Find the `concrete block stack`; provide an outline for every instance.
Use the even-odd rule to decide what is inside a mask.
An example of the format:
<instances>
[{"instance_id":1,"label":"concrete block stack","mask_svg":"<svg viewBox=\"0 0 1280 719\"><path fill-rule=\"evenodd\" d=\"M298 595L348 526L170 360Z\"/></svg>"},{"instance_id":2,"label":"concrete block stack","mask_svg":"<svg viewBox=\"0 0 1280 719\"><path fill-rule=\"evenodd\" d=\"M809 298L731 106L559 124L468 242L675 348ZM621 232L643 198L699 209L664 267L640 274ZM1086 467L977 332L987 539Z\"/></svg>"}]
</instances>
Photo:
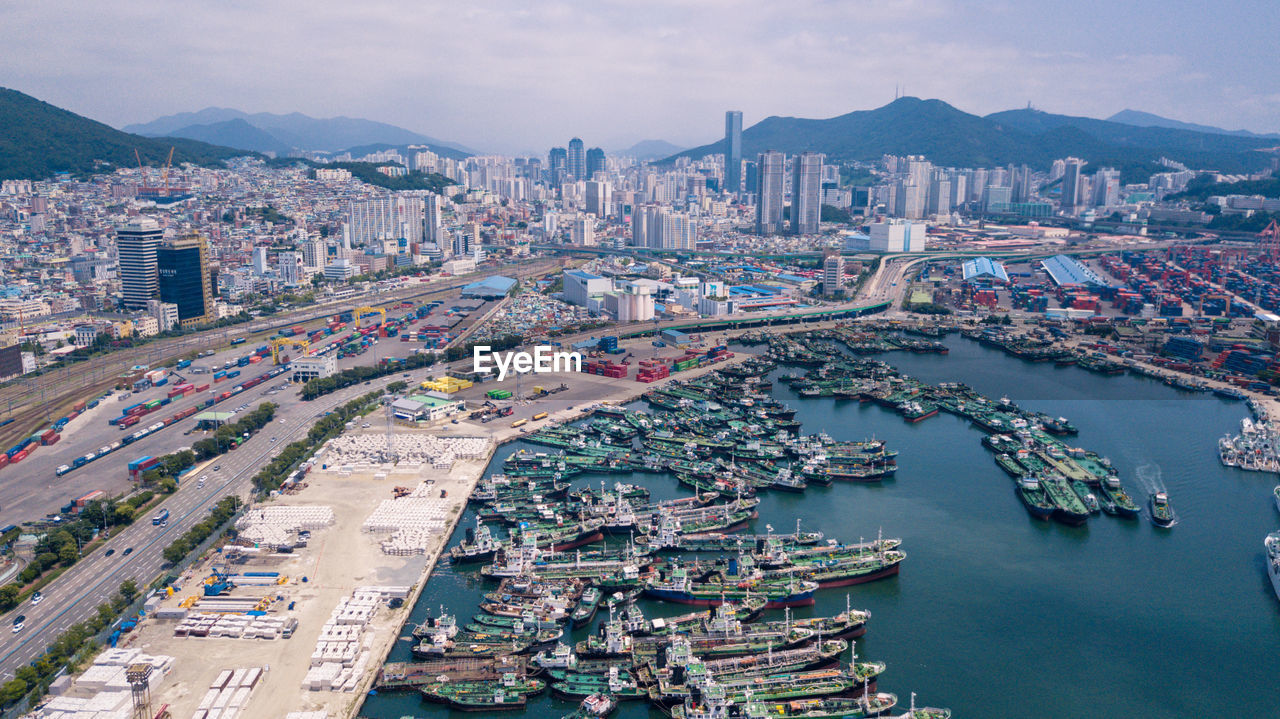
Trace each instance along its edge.
<instances>
[{"instance_id":1,"label":"concrete block stack","mask_svg":"<svg viewBox=\"0 0 1280 719\"><path fill-rule=\"evenodd\" d=\"M322 628L311 658L311 666L303 680L303 688L310 691L354 691L366 669L370 665L372 634L366 629L377 609L390 596L408 596L408 587L359 587L349 597L342 599L331 614L330 620Z\"/></svg>"},{"instance_id":2,"label":"concrete block stack","mask_svg":"<svg viewBox=\"0 0 1280 719\"><path fill-rule=\"evenodd\" d=\"M334 512L330 506L277 506L273 505L253 510L247 513L236 522L242 540L275 549L294 546L299 531L316 531L332 525L334 521Z\"/></svg>"},{"instance_id":3,"label":"concrete block stack","mask_svg":"<svg viewBox=\"0 0 1280 719\"><path fill-rule=\"evenodd\" d=\"M153 669L148 683L153 692L157 690L173 667L174 659L168 656L143 654L139 649L105 649L73 684L75 690L89 696L56 696L31 715L39 719L128 719L132 716L131 689L125 675L127 666L138 663L150 664Z\"/></svg>"},{"instance_id":4,"label":"concrete block stack","mask_svg":"<svg viewBox=\"0 0 1280 719\"><path fill-rule=\"evenodd\" d=\"M236 719L241 716L248 716L246 709L252 692L264 679L264 671L260 666L230 670L224 670L214 679L192 715L192 719Z\"/></svg>"},{"instance_id":5,"label":"concrete block stack","mask_svg":"<svg viewBox=\"0 0 1280 719\"><path fill-rule=\"evenodd\" d=\"M391 536L380 543L383 553L395 556L406 556L424 553L432 540L442 535L446 526L448 502L433 493L434 486L424 482L407 496L385 500L371 513L362 526L362 531L373 533L392 532Z\"/></svg>"}]
</instances>

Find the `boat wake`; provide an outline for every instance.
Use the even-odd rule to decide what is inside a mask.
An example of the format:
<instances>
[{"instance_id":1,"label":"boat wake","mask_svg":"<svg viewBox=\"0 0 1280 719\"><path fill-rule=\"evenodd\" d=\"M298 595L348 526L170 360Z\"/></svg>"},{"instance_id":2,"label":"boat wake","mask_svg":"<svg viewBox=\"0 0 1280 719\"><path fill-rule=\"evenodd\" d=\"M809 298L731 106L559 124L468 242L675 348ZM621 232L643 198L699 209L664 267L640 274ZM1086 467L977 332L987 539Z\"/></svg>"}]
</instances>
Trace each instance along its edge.
<instances>
[{"instance_id":1,"label":"boat wake","mask_svg":"<svg viewBox=\"0 0 1280 719\"><path fill-rule=\"evenodd\" d=\"M1161 468L1155 464L1144 464L1136 467L1135 472L1136 478L1147 494L1153 494L1159 492L1168 492L1163 482Z\"/></svg>"}]
</instances>

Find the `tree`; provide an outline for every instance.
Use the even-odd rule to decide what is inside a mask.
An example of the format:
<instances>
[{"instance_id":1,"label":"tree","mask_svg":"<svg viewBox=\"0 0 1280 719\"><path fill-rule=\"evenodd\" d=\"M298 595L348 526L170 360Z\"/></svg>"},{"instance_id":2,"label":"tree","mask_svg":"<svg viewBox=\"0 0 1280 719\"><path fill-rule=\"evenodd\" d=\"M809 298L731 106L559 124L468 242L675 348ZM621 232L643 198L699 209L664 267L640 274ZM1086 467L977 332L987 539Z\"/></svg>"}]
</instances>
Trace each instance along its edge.
<instances>
[{"instance_id":1,"label":"tree","mask_svg":"<svg viewBox=\"0 0 1280 719\"><path fill-rule=\"evenodd\" d=\"M0 586L0 606L5 610L11 609L12 607L16 606L20 592L20 586L11 583Z\"/></svg>"},{"instance_id":2,"label":"tree","mask_svg":"<svg viewBox=\"0 0 1280 719\"><path fill-rule=\"evenodd\" d=\"M0 701L5 705L12 704L20 699L27 693L28 685L25 681L16 678L0 686Z\"/></svg>"},{"instance_id":3,"label":"tree","mask_svg":"<svg viewBox=\"0 0 1280 719\"><path fill-rule=\"evenodd\" d=\"M122 582L119 588L119 593L127 602L131 602L138 594L138 588L135 581L131 579L127 579Z\"/></svg>"}]
</instances>

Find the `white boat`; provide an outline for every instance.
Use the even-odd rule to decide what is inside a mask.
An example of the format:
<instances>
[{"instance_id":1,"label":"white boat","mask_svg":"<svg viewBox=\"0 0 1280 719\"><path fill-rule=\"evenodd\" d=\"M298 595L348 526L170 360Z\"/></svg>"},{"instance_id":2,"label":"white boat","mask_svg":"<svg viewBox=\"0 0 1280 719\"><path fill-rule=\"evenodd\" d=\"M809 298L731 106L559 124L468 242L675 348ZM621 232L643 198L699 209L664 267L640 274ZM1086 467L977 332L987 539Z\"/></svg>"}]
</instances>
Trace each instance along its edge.
<instances>
[{"instance_id":1,"label":"white boat","mask_svg":"<svg viewBox=\"0 0 1280 719\"><path fill-rule=\"evenodd\" d=\"M1268 573L1275 593L1280 600L1280 531L1269 533L1264 542L1264 547L1266 548Z\"/></svg>"},{"instance_id":2,"label":"white boat","mask_svg":"<svg viewBox=\"0 0 1280 719\"><path fill-rule=\"evenodd\" d=\"M1280 511L1280 485L1278 485L1273 489L1273 494L1276 506L1278 511Z\"/></svg>"}]
</instances>

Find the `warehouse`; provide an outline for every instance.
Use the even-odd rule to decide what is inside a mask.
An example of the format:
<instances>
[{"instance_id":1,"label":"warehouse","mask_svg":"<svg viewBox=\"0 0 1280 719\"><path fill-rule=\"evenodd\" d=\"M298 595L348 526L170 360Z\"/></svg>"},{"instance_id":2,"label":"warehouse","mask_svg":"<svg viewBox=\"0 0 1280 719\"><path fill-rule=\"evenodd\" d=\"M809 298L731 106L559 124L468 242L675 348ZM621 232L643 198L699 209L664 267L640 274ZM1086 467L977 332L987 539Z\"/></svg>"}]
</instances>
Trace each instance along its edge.
<instances>
[{"instance_id":1,"label":"warehouse","mask_svg":"<svg viewBox=\"0 0 1280 719\"><path fill-rule=\"evenodd\" d=\"M493 299L505 297L508 293L517 283L515 279L503 276L496 275L468 285L461 290L462 297L474 298Z\"/></svg>"},{"instance_id":2,"label":"warehouse","mask_svg":"<svg viewBox=\"0 0 1280 719\"><path fill-rule=\"evenodd\" d=\"M986 257L978 257L963 261L962 268L964 281L970 281L981 279L994 280L1007 283L1009 279L1006 269L1001 263Z\"/></svg>"},{"instance_id":3,"label":"warehouse","mask_svg":"<svg viewBox=\"0 0 1280 719\"><path fill-rule=\"evenodd\" d=\"M392 405L396 418L414 421L432 421L444 418L465 411L465 405L463 401L425 395L413 395L395 401Z\"/></svg>"},{"instance_id":4,"label":"warehouse","mask_svg":"<svg viewBox=\"0 0 1280 719\"><path fill-rule=\"evenodd\" d=\"M1086 285L1105 286L1106 282L1092 270L1082 264L1074 258L1066 255L1057 255L1041 261L1041 266L1048 273L1055 284L1059 286L1070 285Z\"/></svg>"},{"instance_id":5,"label":"warehouse","mask_svg":"<svg viewBox=\"0 0 1280 719\"><path fill-rule=\"evenodd\" d=\"M336 373L336 356L331 355L300 357L291 361L290 365L291 375L291 380L295 382L304 382L317 378L328 377Z\"/></svg>"}]
</instances>

